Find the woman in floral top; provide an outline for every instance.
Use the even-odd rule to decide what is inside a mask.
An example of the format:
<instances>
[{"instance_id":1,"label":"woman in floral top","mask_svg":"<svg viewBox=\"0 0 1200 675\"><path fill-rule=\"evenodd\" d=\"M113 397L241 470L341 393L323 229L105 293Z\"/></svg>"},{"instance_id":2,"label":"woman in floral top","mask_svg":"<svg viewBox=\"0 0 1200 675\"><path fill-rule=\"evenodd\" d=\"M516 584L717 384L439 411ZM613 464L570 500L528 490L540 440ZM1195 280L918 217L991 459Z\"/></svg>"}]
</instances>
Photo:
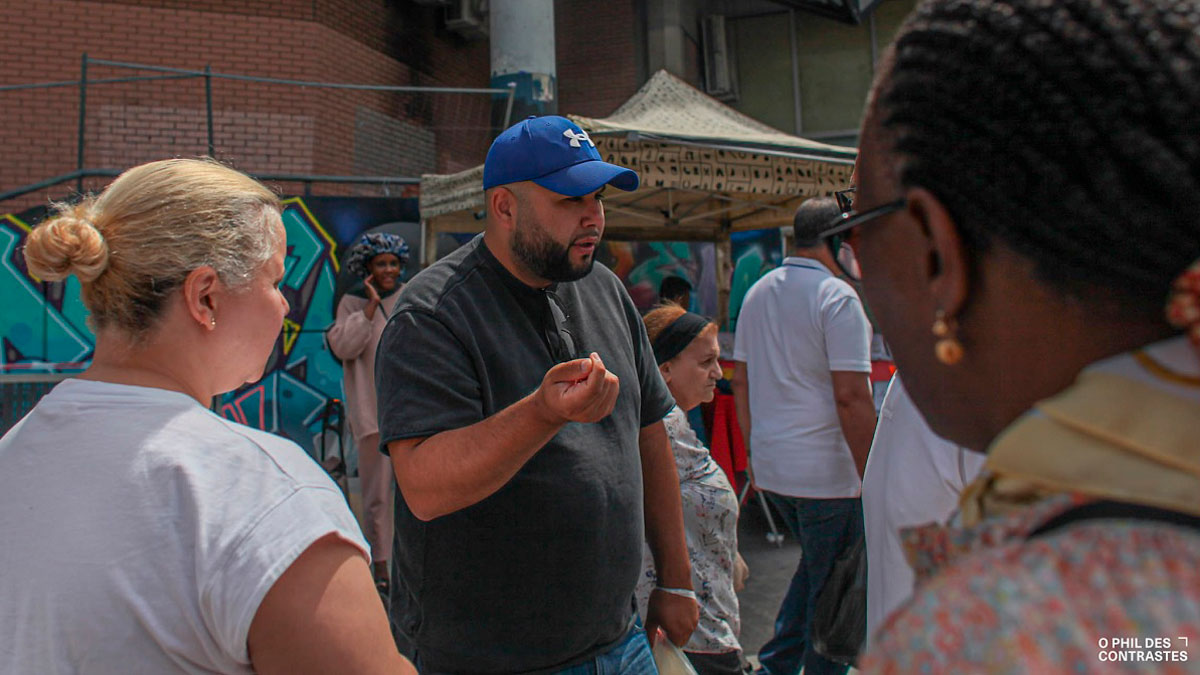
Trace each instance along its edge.
<instances>
[{"instance_id":1,"label":"woman in floral top","mask_svg":"<svg viewBox=\"0 0 1200 675\"><path fill-rule=\"evenodd\" d=\"M738 500L725 474L698 438L687 420L686 411L713 398L715 385L722 375L718 360L717 328L715 324L676 305L669 304L649 312L644 319L660 370L677 404L665 420L680 479L686 536L695 592L700 608L700 620L697 628L683 650L700 675L713 675L743 672L741 648L737 638L740 628L738 600L734 590L735 568L738 564L737 547ZM643 614L649 596L656 584L653 562L648 549L644 549L643 573L635 594Z\"/></svg>"},{"instance_id":2,"label":"woman in floral top","mask_svg":"<svg viewBox=\"0 0 1200 675\"><path fill-rule=\"evenodd\" d=\"M983 473L963 493L960 516L948 527L922 526L904 533L917 577L917 593L882 626L861 666L864 672L917 673L1197 672L1200 655L1200 15L1193 1L1151 0L924 0L907 20L881 62L862 126L854 194L843 194L844 216L826 235L850 233L863 274L864 295L889 343L913 401L938 435L988 456Z\"/></svg>"}]
</instances>

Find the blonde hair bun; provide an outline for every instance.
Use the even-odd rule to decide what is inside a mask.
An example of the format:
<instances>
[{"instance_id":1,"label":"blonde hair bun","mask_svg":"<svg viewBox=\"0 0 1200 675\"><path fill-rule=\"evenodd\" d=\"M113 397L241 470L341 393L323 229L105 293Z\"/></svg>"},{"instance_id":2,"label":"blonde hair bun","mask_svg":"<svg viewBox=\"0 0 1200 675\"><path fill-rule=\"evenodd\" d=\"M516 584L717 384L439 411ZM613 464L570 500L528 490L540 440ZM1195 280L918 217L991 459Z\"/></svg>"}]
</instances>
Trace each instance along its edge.
<instances>
[{"instance_id":1,"label":"blonde hair bun","mask_svg":"<svg viewBox=\"0 0 1200 675\"><path fill-rule=\"evenodd\" d=\"M58 215L49 218L30 233L24 248L24 254L29 271L41 279L48 281L59 281L74 273L82 283L89 283L95 280L109 267L109 251L103 235L89 219L88 205L80 204L75 206L63 208Z\"/></svg>"},{"instance_id":2,"label":"blonde hair bun","mask_svg":"<svg viewBox=\"0 0 1200 675\"><path fill-rule=\"evenodd\" d=\"M136 340L144 338L166 312L168 297L177 292L192 271L204 265L213 269L228 288L240 288L252 282L264 264L285 244L279 199L272 191L243 173L207 159L169 159L139 165L125 171L102 191L75 204L55 204L54 213L28 235L24 253L30 273L54 282L75 274L82 283L79 296L89 313L88 324L95 331L111 327Z\"/></svg>"}]
</instances>

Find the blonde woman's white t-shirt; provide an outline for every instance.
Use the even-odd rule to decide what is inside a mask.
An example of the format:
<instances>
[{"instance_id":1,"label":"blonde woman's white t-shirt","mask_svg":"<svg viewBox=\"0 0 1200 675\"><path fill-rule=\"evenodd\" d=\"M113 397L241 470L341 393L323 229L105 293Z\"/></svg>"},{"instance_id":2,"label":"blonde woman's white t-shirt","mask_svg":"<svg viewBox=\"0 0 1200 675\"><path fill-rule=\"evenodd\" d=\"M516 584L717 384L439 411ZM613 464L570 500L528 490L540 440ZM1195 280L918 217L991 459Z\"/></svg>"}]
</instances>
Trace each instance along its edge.
<instances>
[{"instance_id":1,"label":"blonde woman's white t-shirt","mask_svg":"<svg viewBox=\"0 0 1200 675\"><path fill-rule=\"evenodd\" d=\"M334 533L368 555L367 546L341 492L308 455L291 441L223 419L185 395L164 390L81 380L60 382L0 443L0 673L252 673L247 646L248 629L265 594L298 556L319 538Z\"/></svg>"}]
</instances>

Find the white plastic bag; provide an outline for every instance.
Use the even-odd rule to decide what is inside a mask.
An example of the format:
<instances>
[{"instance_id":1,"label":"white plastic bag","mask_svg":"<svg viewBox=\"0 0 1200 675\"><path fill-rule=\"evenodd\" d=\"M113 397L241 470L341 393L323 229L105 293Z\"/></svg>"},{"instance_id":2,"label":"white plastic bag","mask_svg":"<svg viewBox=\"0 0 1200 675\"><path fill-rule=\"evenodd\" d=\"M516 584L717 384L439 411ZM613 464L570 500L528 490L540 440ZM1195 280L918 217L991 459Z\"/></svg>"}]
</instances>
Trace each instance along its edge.
<instances>
[{"instance_id":1,"label":"white plastic bag","mask_svg":"<svg viewBox=\"0 0 1200 675\"><path fill-rule=\"evenodd\" d=\"M660 675L698 675L682 650L671 642L659 628L652 649L653 656Z\"/></svg>"}]
</instances>

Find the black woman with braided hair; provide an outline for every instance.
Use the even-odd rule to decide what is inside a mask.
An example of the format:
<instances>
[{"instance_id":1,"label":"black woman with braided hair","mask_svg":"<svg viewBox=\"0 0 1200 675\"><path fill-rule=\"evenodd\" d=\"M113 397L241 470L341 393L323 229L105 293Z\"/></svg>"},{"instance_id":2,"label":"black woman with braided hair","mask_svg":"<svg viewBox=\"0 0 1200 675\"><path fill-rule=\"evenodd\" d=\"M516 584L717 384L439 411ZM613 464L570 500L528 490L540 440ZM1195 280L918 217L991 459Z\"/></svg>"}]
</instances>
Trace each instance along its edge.
<instances>
[{"instance_id":1,"label":"black woman with braided hair","mask_svg":"<svg viewBox=\"0 0 1200 675\"><path fill-rule=\"evenodd\" d=\"M1164 0L928 0L907 19L879 70L863 121L856 191L826 236L853 228L866 298L889 341L912 398L937 434L987 456L984 473L964 492L960 511L950 524L919 527L903 533L919 581L915 595L881 626L861 666L865 672L1106 672L1149 665L1156 672L1194 671L1200 649L1200 8L1196 2Z\"/></svg>"}]
</instances>

